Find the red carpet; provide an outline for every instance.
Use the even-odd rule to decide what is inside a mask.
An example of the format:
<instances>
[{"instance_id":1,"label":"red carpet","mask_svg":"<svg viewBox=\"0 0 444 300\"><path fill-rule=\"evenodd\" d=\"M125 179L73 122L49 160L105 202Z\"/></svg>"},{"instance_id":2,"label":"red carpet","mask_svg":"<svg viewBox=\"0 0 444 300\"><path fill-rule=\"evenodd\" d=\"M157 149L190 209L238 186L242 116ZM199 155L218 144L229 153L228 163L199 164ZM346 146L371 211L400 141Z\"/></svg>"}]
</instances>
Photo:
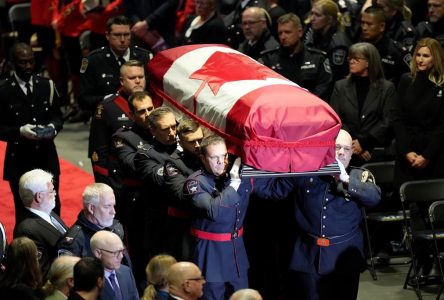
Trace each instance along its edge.
<instances>
[{"instance_id":1,"label":"red carpet","mask_svg":"<svg viewBox=\"0 0 444 300\"><path fill-rule=\"evenodd\" d=\"M78 213L82 207L82 194L85 186L94 182L93 176L69 162L62 159L60 159L60 164L61 170L59 191L61 202L61 212L62 218L69 227L75 222ZM3 177L3 170L4 156L6 145L4 142L0 142L0 221L5 227L8 237L8 241L12 241L12 235L15 219L14 201L9 186L8 182L1 180Z\"/></svg>"}]
</instances>

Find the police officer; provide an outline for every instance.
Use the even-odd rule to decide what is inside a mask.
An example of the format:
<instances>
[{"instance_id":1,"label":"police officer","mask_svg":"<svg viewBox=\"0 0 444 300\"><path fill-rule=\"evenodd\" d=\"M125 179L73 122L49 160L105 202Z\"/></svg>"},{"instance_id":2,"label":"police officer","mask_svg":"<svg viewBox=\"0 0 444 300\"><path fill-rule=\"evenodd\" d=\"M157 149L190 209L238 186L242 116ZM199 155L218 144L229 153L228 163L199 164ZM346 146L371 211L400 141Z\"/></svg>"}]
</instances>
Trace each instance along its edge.
<instances>
[{"instance_id":1,"label":"police officer","mask_svg":"<svg viewBox=\"0 0 444 300\"><path fill-rule=\"evenodd\" d=\"M380 55L385 77L388 80L392 81L396 86L400 77L403 73L409 72L410 68L409 67L411 59L411 55L408 49L397 42L389 38L385 33L386 29L385 16L384 11L380 8L375 6L371 6L366 8L361 17L362 39L363 40L372 44L377 48Z\"/></svg>"},{"instance_id":2,"label":"police officer","mask_svg":"<svg viewBox=\"0 0 444 300\"><path fill-rule=\"evenodd\" d=\"M147 120L149 115L154 108L151 97L144 91L137 91L128 98L129 114L130 118L134 120L134 125L131 127L123 127L117 130L112 139L113 154L117 158L121 172L122 178L122 189L120 206L117 208L121 210L121 219L127 231L127 235L128 245L134 268L134 275L138 283L145 279L145 267L148 262L143 254L143 245L144 227L144 200L142 191L143 181L138 178L135 167L134 158L139 149L153 139L149 129Z\"/></svg>"},{"instance_id":3,"label":"police officer","mask_svg":"<svg viewBox=\"0 0 444 300\"><path fill-rule=\"evenodd\" d=\"M33 169L40 168L52 173L54 177L54 188L56 192L54 213L60 214L60 201L58 195L60 167L54 139L63 126L62 117L59 105L59 97L53 81L43 77L33 74L35 63L34 53L29 45L22 43L17 43L12 49L12 56L15 72L8 78L0 84L0 110L2 114L0 121L0 139L7 142L5 157L3 179L8 181L13 195L16 213L16 225L22 219L25 209L19 195L18 183L21 175Z\"/></svg>"},{"instance_id":4,"label":"police officer","mask_svg":"<svg viewBox=\"0 0 444 300\"><path fill-rule=\"evenodd\" d=\"M279 47L278 43L272 35L268 28L267 23L268 14L263 8L251 7L244 10L242 17L242 29L245 39L240 45L238 49L241 52L251 57L256 60L265 52Z\"/></svg>"},{"instance_id":5,"label":"police officer","mask_svg":"<svg viewBox=\"0 0 444 300\"><path fill-rule=\"evenodd\" d=\"M145 80L144 65L139 61L131 60L124 63L121 69L120 81L122 86L117 93L108 97L99 104L93 116L90 128L89 145L88 153L91 160L95 181L105 183L111 186L116 194L117 202L117 214L120 219L121 193L121 174L118 161L111 153L112 136L116 130L124 126L129 127L133 126L133 121L130 117L129 108L127 99L133 92L145 90L146 81Z\"/></svg>"},{"instance_id":6,"label":"police officer","mask_svg":"<svg viewBox=\"0 0 444 300\"><path fill-rule=\"evenodd\" d=\"M167 160L177 153L176 128L177 124L175 116L171 109L167 107L160 107L153 110L147 119L153 140L139 148L134 158L134 162L138 177L144 182L144 186L143 194L145 206L144 210L145 220L144 252L147 256L147 259L165 251L165 243L167 234L166 225L167 212L171 197L165 188L164 171L164 165Z\"/></svg>"},{"instance_id":7,"label":"police officer","mask_svg":"<svg viewBox=\"0 0 444 300\"><path fill-rule=\"evenodd\" d=\"M356 41L359 37L359 19L362 8L366 0L342 0L337 2L339 8L342 15L342 21L346 34L350 41Z\"/></svg>"},{"instance_id":8,"label":"police officer","mask_svg":"<svg viewBox=\"0 0 444 300\"><path fill-rule=\"evenodd\" d=\"M347 300L356 299L358 290L360 271L364 261L363 244L363 234L360 228L362 217L361 207L373 207L380 201L380 190L374 182L373 177L367 170L353 168L348 176L346 169L352 156L352 137L345 131L341 129L336 140L336 156L342 172L338 178L331 176L307 177L297 177L296 181L295 220L297 224L297 232L290 269L292 270L292 279L290 283L288 299L294 299L294 291L298 291L298 299L336 299Z\"/></svg>"},{"instance_id":9,"label":"police officer","mask_svg":"<svg viewBox=\"0 0 444 300\"><path fill-rule=\"evenodd\" d=\"M338 5L334 2L330 0L321 0L312 5L310 26L306 31L304 44L308 47L320 50L329 60L334 81L344 78L348 73L347 57L348 53L348 49L351 44L346 34L341 30L342 26L341 20L338 16L340 15Z\"/></svg>"},{"instance_id":10,"label":"police officer","mask_svg":"<svg viewBox=\"0 0 444 300\"><path fill-rule=\"evenodd\" d=\"M321 51L305 47L302 41L303 31L299 17L292 13L281 16L278 20L278 31L281 45L280 49L267 52L263 54L259 61L277 72L287 78L310 91L325 100L328 100L328 93L330 89L332 77L329 62L321 53Z\"/></svg>"},{"instance_id":11,"label":"police officer","mask_svg":"<svg viewBox=\"0 0 444 300\"><path fill-rule=\"evenodd\" d=\"M189 119L182 119L177 129L179 144L183 151L181 152L174 152L165 164L164 173L165 186L171 196L171 201L168 208L168 238L166 244L166 250L179 260L191 260L193 247L189 233L191 217L191 209L190 204L183 193L183 186L187 178L201 167L199 156L200 154L200 144L203 138L203 132L201 127L196 121Z\"/></svg>"},{"instance_id":12,"label":"police officer","mask_svg":"<svg viewBox=\"0 0 444 300\"><path fill-rule=\"evenodd\" d=\"M258 179L254 182L248 179L241 180L239 175L240 159L235 161L229 173L231 177L227 177L228 152L224 141L220 136L211 135L204 138L201 144L201 150L200 159L204 167L190 176L184 184L184 192L191 201L196 213L192 224L191 235L195 237L197 243L194 260L199 265L207 281L204 287L204 296L200 299L224 299L237 290L248 287L248 270L249 264L243 241L243 224L250 195L253 190L260 198L268 199L272 198L281 199L288 195L293 188L293 183L286 179Z\"/></svg>"},{"instance_id":13,"label":"police officer","mask_svg":"<svg viewBox=\"0 0 444 300\"><path fill-rule=\"evenodd\" d=\"M424 21L419 23L416 29L417 39L421 39L425 37L431 37L439 41L444 48L444 0L428 0L428 21Z\"/></svg>"},{"instance_id":14,"label":"police officer","mask_svg":"<svg viewBox=\"0 0 444 300\"><path fill-rule=\"evenodd\" d=\"M109 42L109 46L98 49L90 53L87 57L82 60L80 71L81 75L79 97L79 103L82 109L89 111L92 114L95 110L97 105L103 100L105 96L115 93L120 86L119 73L120 68L127 60L140 60L144 67L153 55L146 50L136 47L130 47L131 39L130 23L129 19L124 16L117 16L108 20L106 27L106 38Z\"/></svg>"}]
</instances>

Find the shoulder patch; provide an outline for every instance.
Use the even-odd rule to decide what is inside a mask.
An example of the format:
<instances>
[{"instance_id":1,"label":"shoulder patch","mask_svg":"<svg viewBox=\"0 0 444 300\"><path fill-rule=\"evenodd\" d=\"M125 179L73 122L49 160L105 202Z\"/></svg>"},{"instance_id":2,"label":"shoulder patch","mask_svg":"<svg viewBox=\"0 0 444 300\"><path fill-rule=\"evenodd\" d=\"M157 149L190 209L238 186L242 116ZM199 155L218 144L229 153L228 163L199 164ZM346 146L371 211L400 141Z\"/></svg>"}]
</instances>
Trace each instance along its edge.
<instances>
[{"instance_id":1,"label":"shoulder patch","mask_svg":"<svg viewBox=\"0 0 444 300\"><path fill-rule=\"evenodd\" d=\"M166 176L171 177L177 176L179 173L179 171L175 165L171 162L167 162L165 166L164 173Z\"/></svg>"},{"instance_id":2,"label":"shoulder patch","mask_svg":"<svg viewBox=\"0 0 444 300\"><path fill-rule=\"evenodd\" d=\"M88 65L88 58L83 58L81 64L80 73L82 73L82 74L86 72Z\"/></svg>"},{"instance_id":3,"label":"shoulder patch","mask_svg":"<svg viewBox=\"0 0 444 300\"><path fill-rule=\"evenodd\" d=\"M123 139L120 137L116 137L113 139L113 143L115 148L119 148L123 147Z\"/></svg>"},{"instance_id":4,"label":"shoulder patch","mask_svg":"<svg viewBox=\"0 0 444 300\"><path fill-rule=\"evenodd\" d=\"M158 176L163 176L164 174L164 168L162 167L158 169L156 173L157 173Z\"/></svg>"},{"instance_id":5,"label":"shoulder patch","mask_svg":"<svg viewBox=\"0 0 444 300\"><path fill-rule=\"evenodd\" d=\"M104 106L101 104L99 104L96 109L94 117L97 119L102 119L103 115Z\"/></svg>"},{"instance_id":6,"label":"shoulder patch","mask_svg":"<svg viewBox=\"0 0 444 300\"><path fill-rule=\"evenodd\" d=\"M410 63L412 59L412 55L410 53L406 54L403 58L404 63L408 64L406 65L410 67Z\"/></svg>"},{"instance_id":7,"label":"shoulder patch","mask_svg":"<svg viewBox=\"0 0 444 300\"><path fill-rule=\"evenodd\" d=\"M191 179L186 182L184 187L185 189L185 193L189 195L191 195L197 193L199 190L199 182L197 180Z\"/></svg>"},{"instance_id":8,"label":"shoulder patch","mask_svg":"<svg viewBox=\"0 0 444 300\"><path fill-rule=\"evenodd\" d=\"M93 162L97 162L99 159L98 153L95 151L94 151L91 156L91 158Z\"/></svg>"},{"instance_id":9,"label":"shoulder patch","mask_svg":"<svg viewBox=\"0 0 444 300\"><path fill-rule=\"evenodd\" d=\"M346 57L346 51L343 49L338 49L334 51L332 55L333 62L331 62L335 65L340 65L344 64Z\"/></svg>"},{"instance_id":10,"label":"shoulder patch","mask_svg":"<svg viewBox=\"0 0 444 300\"><path fill-rule=\"evenodd\" d=\"M329 60L328 58L324 60L323 64L325 72L329 73L329 74L333 73L331 71L330 62L329 64Z\"/></svg>"}]
</instances>

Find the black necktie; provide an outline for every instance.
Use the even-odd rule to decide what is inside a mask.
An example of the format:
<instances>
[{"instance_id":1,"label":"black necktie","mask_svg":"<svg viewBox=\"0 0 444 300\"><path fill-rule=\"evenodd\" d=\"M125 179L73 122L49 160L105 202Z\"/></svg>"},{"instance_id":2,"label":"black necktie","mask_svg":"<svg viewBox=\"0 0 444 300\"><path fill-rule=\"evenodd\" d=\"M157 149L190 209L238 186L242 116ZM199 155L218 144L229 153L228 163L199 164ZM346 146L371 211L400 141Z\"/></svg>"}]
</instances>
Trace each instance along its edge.
<instances>
[{"instance_id":1,"label":"black necktie","mask_svg":"<svg viewBox=\"0 0 444 300\"><path fill-rule=\"evenodd\" d=\"M122 297L121 291L116 281L116 277L115 273L111 273L108 278L109 278L111 284L115 294L115 299L120 300L124 299Z\"/></svg>"},{"instance_id":2,"label":"black necktie","mask_svg":"<svg viewBox=\"0 0 444 300\"><path fill-rule=\"evenodd\" d=\"M30 98L32 97L32 93L31 86L29 82L27 82L25 83L26 91L26 95Z\"/></svg>"},{"instance_id":3,"label":"black necktie","mask_svg":"<svg viewBox=\"0 0 444 300\"><path fill-rule=\"evenodd\" d=\"M121 66L126 62L124 58L121 56L119 56L118 59L120 66Z\"/></svg>"}]
</instances>

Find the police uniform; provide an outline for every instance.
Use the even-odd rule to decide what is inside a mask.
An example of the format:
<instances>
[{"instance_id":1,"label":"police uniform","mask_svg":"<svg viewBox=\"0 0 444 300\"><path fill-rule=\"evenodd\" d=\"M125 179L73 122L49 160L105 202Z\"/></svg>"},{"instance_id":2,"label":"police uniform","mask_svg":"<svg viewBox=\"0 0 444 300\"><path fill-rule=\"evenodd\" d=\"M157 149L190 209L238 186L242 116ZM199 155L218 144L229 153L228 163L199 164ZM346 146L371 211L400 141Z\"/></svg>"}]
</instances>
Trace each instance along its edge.
<instances>
[{"instance_id":1,"label":"police uniform","mask_svg":"<svg viewBox=\"0 0 444 300\"><path fill-rule=\"evenodd\" d=\"M204 170L200 170L191 175L184 184L184 192L190 199L197 214L192 224L191 235L195 237L197 242L193 261L199 266L207 281L204 287L204 294L202 299L223 299L226 291L225 285L229 284L234 291L248 287L248 272L249 264L243 240L243 224L249 201L250 194L254 191L259 197L266 199L281 199L287 196L293 188L293 183L286 179L258 179L254 181L249 179L243 179L237 191L230 186L228 177L216 177Z\"/></svg>"},{"instance_id":2,"label":"police uniform","mask_svg":"<svg viewBox=\"0 0 444 300\"><path fill-rule=\"evenodd\" d=\"M415 41L415 30L413 26L410 21L404 20L402 14L398 12L386 25L386 33L389 37L395 41L399 42L400 44L408 49L408 51L412 51Z\"/></svg>"},{"instance_id":3,"label":"police uniform","mask_svg":"<svg viewBox=\"0 0 444 300\"><path fill-rule=\"evenodd\" d=\"M19 128L26 124L44 125L53 124L57 133L61 131L63 127L62 116L59 106L59 97L55 88L52 80L36 75L32 75L32 98L28 98L20 86L14 75L13 75L1 83L0 88L0 110L2 114L0 121L0 139L7 142L4 164L3 179L9 181L14 197L16 212L16 218L20 219L20 215L24 208L18 192L18 186L19 178L26 172L36 168L40 168L52 173L54 176L54 187L58 193L60 168L58 157L54 140L55 136L48 139L32 140L24 138L20 134ZM56 197L56 207L53 211L60 215L60 202L57 192Z\"/></svg>"},{"instance_id":4,"label":"police uniform","mask_svg":"<svg viewBox=\"0 0 444 300\"><path fill-rule=\"evenodd\" d=\"M121 200L119 204L118 210L120 210L121 220L126 228L128 246L134 267L133 271L137 282L141 282L146 278L145 271L145 267L148 262L147 258L143 255L143 245L144 227L144 214L143 181L137 176L134 162L134 158L138 150L144 147L145 144L152 140L152 136L149 130L140 127L135 124L132 128L125 127L119 128L112 137L112 146L113 154L118 160L119 165L122 178Z\"/></svg>"},{"instance_id":5,"label":"police uniform","mask_svg":"<svg viewBox=\"0 0 444 300\"><path fill-rule=\"evenodd\" d=\"M408 49L400 43L389 38L389 37L385 35L381 40L374 44L378 51L380 55L384 73L386 79L392 81L396 87L401 75L410 71L410 63L412 56Z\"/></svg>"},{"instance_id":6,"label":"police uniform","mask_svg":"<svg viewBox=\"0 0 444 300\"><path fill-rule=\"evenodd\" d=\"M351 169L348 187L343 183L338 181L332 176L308 177L296 177L297 193L295 201L295 218L297 225L298 233L296 237L290 269L295 271L297 282L292 282L303 289L299 289L292 285L293 289L305 294L301 299L350 299L356 298L359 281L359 273L361 269L364 257L363 250L364 246L363 235L360 225L362 220L362 207L374 207L380 200L380 190L376 185L370 172L363 169ZM322 284L323 280L348 275L352 276L342 285L330 286L327 290Z\"/></svg>"},{"instance_id":7,"label":"police uniform","mask_svg":"<svg viewBox=\"0 0 444 300\"><path fill-rule=\"evenodd\" d=\"M428 21L424 21L419 23L416 28L416 36L417 40L419 40L426 37L430 37L435 39L438 40L443 47L444 49L444 20L441 20L435 23L432 23Z\"/></svg>"},{"instance_id":8,"label":"police uniform","mask_svg":"<svg viewBox=\"0 0 444 300\"><path fill-rule=\"evenodd\" d=\"M333 27L323 36L314 32L312 28L309 28L306 32L305 40L304 42L307 47L316 49L321 50L324 54L329 60L330 65L333 77L333 82L343 78L349 73L348 66L347 58L348 54L348 50L351 45L351 43L345 33L341 31L334 27Z\"/></svg>"},{"instance_id":9,"label":"police uniform","mask_svg":"<svg viewBox=\"0 0 444 300\"><path fill-rule=\"evenodd\" d=\"M337 3L339 7L342 18L342 22L344 26L346 34L351 41L355 41L357 37L359 30L359 18L363 4L365 3L365 0L338 0Z\"/></svg>"},{"instance_id":10,"label":"police uniform","mask_svg":"<svg viewBox=\"0 0 444 300\"><path fill-rule=\"evenodd\" d=\"M121 174L118 161L112 154L111 148L112 140L112 136L116 130L125 126L130 128L133 124L133 120L129 118L129 109L127 97L121 90L119 93L106 98L97 107L92 119L90 130L88 155L91 160L95 181L105 183L112 187L116 196L117 206L120 206L121 184ZM119 218L121 211L117 210L117 214Z\"/></svg>"},{"instance_id":11,"label":"police uniform","mask_svg":"<svg viewBox=\"0 0 444 300\"><path fill-rule=\"evenodd\" d=\"M165 186L171 197L171 201L168 208L168 216L167 227L168 237L166 243L166 251L174 256L178 261L183 260L188 261L192 260L192 253L193 245L190 234L191 210L191 206L183 192L183 186L187 178L196 171L200 169L201 165L199 157L194 155L183 152L174 152L165 163L164 174Z\"/></svg>"},{"instance_id":12,"label":"police uniform","mask_svg":"<svg viewBox=\"0 0 444 300\"><path fill-rule=\"evenodd\" d=\"M91 52L87 57L82 59L80 70L81 76L79 96L79 103L82 108L93 113L96 107L107 95L114 94L120 86L120 65L110 47L108 45L107 47L103 47ZM139 60L145 67L148 61L152 58L152 54L147 50L137 47L129 47L130 59ZM146 66L145 73L147 74Z\"/></svg>"},{"instance_id":13,"label":"police uniform","mask_svg":"<svg viewBox=\"0 0 444 300\"><path fill-rule=\"evenodd\" d=\"M244 40L240 45L238 51L239 51L247 55L256 60L258 60L264 53L274 49L279 49L279 44L272 35L268 29L265 29L260 38L251 46L248 40Z\"/></svg>"},{"instance_id":14,"label":"police uniform","mask_svg":"<svg viewBox=\"0 0 444 300\"><path fill-rule=\"evenodd\" d=\"M331 83L332 77L329 61L323 56L321 51L314 49L303 47L302 51L295 54L291 54L284 48L277 49L269 51L263 54L259 61L283 76L292 81L323 99L327 101Z\"/></svg>"},{"instance_id":15,"label":"police uniform","mask_svg":"<svg viewBox=\"0 0 444 300\"><path fill-rule=\"evenodd\" d=\"M178 152L176 144L172 145L165 145L154 139L148 144L145 144L143 148L138 149L134 159L137 175L144 183L143 189L145 222L145 232L144 241L145 253L149 258L165 251L165 242L168 234L166 222L168 207L171 197L168 193L165 187L164 172L164 164L173 154Z\"/></svg>"}]
</instances>

